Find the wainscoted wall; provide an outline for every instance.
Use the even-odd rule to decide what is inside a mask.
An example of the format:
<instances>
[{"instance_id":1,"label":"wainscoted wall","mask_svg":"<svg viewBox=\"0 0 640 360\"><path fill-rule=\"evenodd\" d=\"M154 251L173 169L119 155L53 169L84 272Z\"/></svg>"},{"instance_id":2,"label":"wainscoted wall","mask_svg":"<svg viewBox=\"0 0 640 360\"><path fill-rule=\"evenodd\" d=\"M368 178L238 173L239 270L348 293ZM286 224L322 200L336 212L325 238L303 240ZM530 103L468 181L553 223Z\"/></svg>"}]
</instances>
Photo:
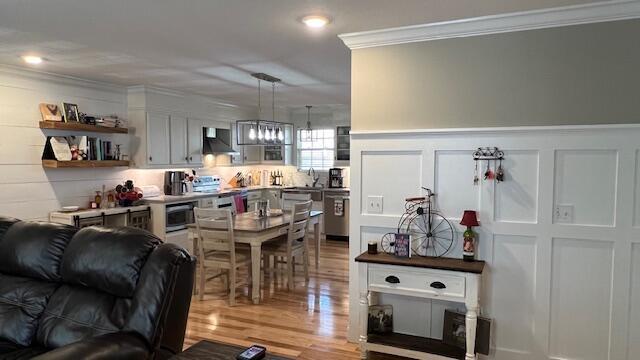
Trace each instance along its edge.
<instances>
[{"instance_id":1,"label":"wainscoted wall","mask_svg":"<svg viewBox=\"0 0 640 360\"><path fill-rule=\"evenodd\" d=\"M92 114L117 114L122 117L126 117L126 92L124 88L101 83L6 68L2 67L0 71L0 188L0 215L12 216L24 219L47 219L49 212L66 205L87 205L94 191L101 189L102 185L112 186L125 179L126 168L102 169L44 169L40 161L47 134L64 136L70 133L48 130L44 132L37 126L41 118L38 105L42 102L59 104L63 101L78 104L80 111ZM122 144L122 153L129 154L129 138L125 135L115 135L101 134L101 138L109 138L117 144Z\"/></svg>"},{"instance_id":2,"label":"wainscoted wall","mask_svg":"<svg viewBox=\"0 0 640 360\"><path fill-rule=\"evenodd\" d=\"M640 348L640 179L640 127L636 125L607 126L498 128L394 132L352 132L350 255L352 259L366 249L367 242L395 229L404 207L404 198L420 194L422 185L435 190L438 209L457 227L456 245L450 256L461 257L461 228L458 223L464 209L479 210L479 258L487 261L482 302L483 315L494 319L492 336L493 354L488 358L509 360L530 359L635 359ZM397 332L441 338L443 310L461 306L445 302L418 302L396 296L383 298L382 302L394 304L394 327ZM505 151L506 182L481 181L477 187L473 185L473 150L482 146L496 146ZM365 200L371 195L383 196L383 214L368 214ZM566 224L557 220L553 210L557 204L572 206L573 215ZM357 276L352 262L350 269L351 309L357 309ZM356 311L350 313L350 338L355 339ZM486 161L479 170L482 175Z\"/></svg>"}]
</instances>

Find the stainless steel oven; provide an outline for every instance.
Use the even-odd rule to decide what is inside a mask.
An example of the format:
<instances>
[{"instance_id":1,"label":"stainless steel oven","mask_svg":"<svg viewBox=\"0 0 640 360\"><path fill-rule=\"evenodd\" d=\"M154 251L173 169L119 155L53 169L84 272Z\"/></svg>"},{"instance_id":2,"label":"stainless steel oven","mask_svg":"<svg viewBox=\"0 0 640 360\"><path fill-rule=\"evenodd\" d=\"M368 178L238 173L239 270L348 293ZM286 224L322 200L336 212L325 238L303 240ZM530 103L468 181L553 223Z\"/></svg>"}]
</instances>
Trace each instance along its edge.
<instances>
[{"instance_id":1,"label":"stainless steel oven","mask_svg":"<svg viewBox=\"0 0 640 360\"><path fill-rule=\"evenodd\" d=\"M166 232L168 233L187 229L187 225L188 225L194 222L194 212L193 214L194 203L182 203L172 204L166 205Z\"/></svg>"}]
</instances>

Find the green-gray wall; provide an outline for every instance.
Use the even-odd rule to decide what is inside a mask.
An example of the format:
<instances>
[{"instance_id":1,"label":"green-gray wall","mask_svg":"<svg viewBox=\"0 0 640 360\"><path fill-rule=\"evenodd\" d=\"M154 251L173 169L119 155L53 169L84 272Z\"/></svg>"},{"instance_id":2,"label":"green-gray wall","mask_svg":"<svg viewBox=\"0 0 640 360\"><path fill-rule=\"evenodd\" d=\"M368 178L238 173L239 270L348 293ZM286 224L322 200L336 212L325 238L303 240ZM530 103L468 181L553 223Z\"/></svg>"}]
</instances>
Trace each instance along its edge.
<instances>
[{"instance_id":1,"label":"green-gray wall","mask_svg":"<svg viewBox=\"0 0 640 360\"><path fill-rule=\"evenodd\" d=\"M415 43L354 50L352 54L352 130L416 129L468 127L634 123L640 123L640 20L621 21Z\"/></svg>"}]
</instances>

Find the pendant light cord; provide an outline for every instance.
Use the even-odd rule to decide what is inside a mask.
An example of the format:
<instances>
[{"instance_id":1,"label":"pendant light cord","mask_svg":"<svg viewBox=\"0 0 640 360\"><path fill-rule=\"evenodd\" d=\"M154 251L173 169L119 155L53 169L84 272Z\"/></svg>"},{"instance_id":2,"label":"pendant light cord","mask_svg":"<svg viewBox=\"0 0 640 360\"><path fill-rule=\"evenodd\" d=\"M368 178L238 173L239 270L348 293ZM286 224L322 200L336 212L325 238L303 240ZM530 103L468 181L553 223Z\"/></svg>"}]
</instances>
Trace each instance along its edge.
<instances>
[{"instance_id":1,"label":"pendant light cord","mask_svg":"<svg viewBox=\"0 0 640 360\"><path fill-rule=\"evenodd\" d=\"M275 82L273 82L272 85L272 121L276 122L275 121Z\"/></svg>"}]
</instances>

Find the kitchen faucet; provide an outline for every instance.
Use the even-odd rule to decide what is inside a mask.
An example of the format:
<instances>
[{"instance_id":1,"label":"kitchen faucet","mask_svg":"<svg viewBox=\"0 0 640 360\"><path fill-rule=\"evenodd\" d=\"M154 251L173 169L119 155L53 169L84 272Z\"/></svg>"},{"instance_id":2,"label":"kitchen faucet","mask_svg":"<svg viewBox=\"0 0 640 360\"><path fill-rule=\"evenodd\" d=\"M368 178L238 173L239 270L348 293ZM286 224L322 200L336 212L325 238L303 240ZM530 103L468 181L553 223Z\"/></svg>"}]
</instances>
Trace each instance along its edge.
<instances>
[{"instance_id":1,"label":"kitchen faucet","mask_svg":"<svg viewBox=\"0 0 640 360\"><path fill-rule=\"evenodd\" d=\"M314 167L310 167L307 173L308 176L311 176L312 180L313 180L312 187L316 187L317 183L319 180L319 176L317 176L315 170L312 168Z\"/></svg>"}]
</instances>

